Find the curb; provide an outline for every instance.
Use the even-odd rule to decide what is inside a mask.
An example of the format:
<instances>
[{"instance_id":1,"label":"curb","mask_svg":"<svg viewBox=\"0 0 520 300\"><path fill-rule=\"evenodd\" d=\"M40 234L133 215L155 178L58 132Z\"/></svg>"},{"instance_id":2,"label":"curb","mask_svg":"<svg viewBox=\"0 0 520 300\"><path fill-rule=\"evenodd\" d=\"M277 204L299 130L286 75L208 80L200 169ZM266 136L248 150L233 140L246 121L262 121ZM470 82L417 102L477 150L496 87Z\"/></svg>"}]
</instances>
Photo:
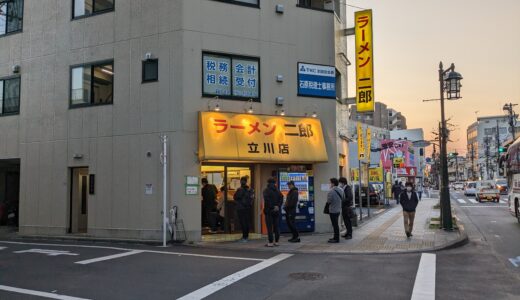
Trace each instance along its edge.
<instances>
[{"instance_id":1,"label":"curb","mask_svg":"<svg viewBox=\"0 0 520 300\"><path fill-rule=\"evenodd\" d=\"M14 236L8 237L4 237L0 236L0 238L10 240L18 240L49 241L49 240L56 241L66 241L83 242L102 243L125 244L141 245L156 246L162 246L162 241L152 240L140 240L124 239L102 238L85 237L71 236L53 236L31 235L18 235L17 232ZM170 242L167 244L171 244Z\"/></svg>"}]
</instances>

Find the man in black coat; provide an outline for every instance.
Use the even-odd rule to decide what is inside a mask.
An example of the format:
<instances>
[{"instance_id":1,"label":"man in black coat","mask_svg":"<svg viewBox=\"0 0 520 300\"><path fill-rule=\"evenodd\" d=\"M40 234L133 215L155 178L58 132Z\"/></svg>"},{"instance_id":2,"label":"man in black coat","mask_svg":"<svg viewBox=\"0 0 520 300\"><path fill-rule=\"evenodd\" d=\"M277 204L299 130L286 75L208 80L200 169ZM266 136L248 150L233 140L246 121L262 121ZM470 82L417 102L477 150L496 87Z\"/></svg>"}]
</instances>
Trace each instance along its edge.
<instances>
[{"instance_id":1,"label":"man in black coat","mask_svg":"<svg viewBox=\"0 0 520 300\"><path fill-rule=\"evenodd\" d=\"M215 185L209 184L207 178L202 178L201 182L203 186L201 190L202 202L202 224L209 224L210 228L210 232L212 233L216 232L216 227L217 219L216 221L217 204L218 204L216 200L218 191Z\"/></svg>"},{"instance_id":2,"label":"man in black coat","mask_svg":"<svg viewBox=\"0 0 520 300\"><path fill-rule=\"evenodd\" d=\"M346 239L352 239L352 224L351 219L353 215L353 208L352 210L353 202L353 197L352 188L348 184L346 177L340 177L339 180L340 187L343 188L345 196L342 202L342 215L345 226L347 231L345 235L342 236Z\"/></svg>"},{"instance_id":3,"label":"man in black coat","mask_svg":"<svg viewBox=\"0 0 520 300\"><path fill-rule=\"evenodd\" d=\"M413 185L411 182L407 182L405 191L401 193L400 198L401 205L403 209L404 226L407 237L410 238L412 235L413 226L414 222L416 208L418 204L418 198L417 194L413 189Z\"/></svg>"},{"instance_id":4,"label":"man in black coat","mask_svg":"<svg viewBox=\"0 0 520 300\"><path fill-rule=\"evenodd\" d=\"M242 238L239 242L247 242L249 235L251 220L251 216L254 199L254 190L247 185L248 177L243 176L240 180L241 187L237 189L233 197L236 205L236 209L242 231Z\"/></svg>"},{"instance_id":5,"label":"man in black coat","mask_svg":"<svg viewBox=\"0 0 520 300\"><path fill-rule=\"evenodd\" d=\"M283 196L275 184L275 178L269 178L267 187L263 190L264 204L264 211L265 221L267 229L268 235L268 244L265 246L270 247L277 246L280 236L279 225L280 209L283 202Z\"/></svg>"},{"instance_id":6,"label":"man in black coat","mask_svg":"<svg viewBox=\"0 0 520 300\"><path fill-rule=\"evenodd\" d=\"M286 213L286 221L289 228L292 234L292 238L287 241L294 243L300 242L299 234L295 225L296 211L298 202L299 192L293 181L289 181L287 184L289 189L290 189L288 193L284 209Z\"/></svg>"}]
</instances>

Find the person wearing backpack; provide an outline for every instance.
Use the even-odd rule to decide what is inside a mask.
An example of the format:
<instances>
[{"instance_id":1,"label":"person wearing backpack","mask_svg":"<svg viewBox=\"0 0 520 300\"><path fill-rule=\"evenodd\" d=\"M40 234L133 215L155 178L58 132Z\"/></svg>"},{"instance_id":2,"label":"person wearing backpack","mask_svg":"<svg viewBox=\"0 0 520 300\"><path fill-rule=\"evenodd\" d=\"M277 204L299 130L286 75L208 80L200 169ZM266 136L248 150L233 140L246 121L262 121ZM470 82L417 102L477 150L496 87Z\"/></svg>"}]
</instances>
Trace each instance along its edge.
<instances>
[{"instance_id":1,"label":"person wearing backpack","mask_svg":"<svg viewBox=\"0 0 520 300\"><path fill-rule=\"evenodd\" d=\"M254 190L247 185L248 178L244 176L240 180L241 187L239 187L235 193L233 198L236 204L237 215L239 220L242 231L242 237L240 242L247 242L249 235L251 220L251 210L253 205L254 199Z\"/></svg>"},{"instance_id":2,"label":"person wearing backpack","mask_svg":"<svg viewBox=\"0 0 520 300\"><path fill-rule=\"evenodd\" d=\"M352 211L353 201L353 196L351 187L349 186L346 177L339 177L339 183L344 192L344 197L342 203L342 215L343 219L346 229L346 234L342 236L346 239L352 239L352 223L351 219L353 215L353 209Z\"/></svg>"},{"instance_id":3,"label":"person wearing backpack","mask_svg":"<svg viewBox=\"0 0 520 300\"><path fill-rule=\"evenodd\" d=\"M265 221L267 229L268 235L268 244L266 244L266 247L278 246L280 235L279 227L280 215L280 208L283 202L283 196L275 184L275 178L269 178L267 182L268 183L267 187L263 190L264 204L264 211Z\"/></svg>"},{"instance_id":4,"label":"person wearing backpack","mask_svg":"<svg viewBox=\"0 0 520 300\"><path fill-rule=\"evenodd\" d=\"M339 182L337 178L330 178L330 190L327 195L327 200L326 207L324 212L329 214L334 232L334 237L328 240L329 243L339 243L339 216L341 212L341 207L342 201L344 197L344 191L338 186Z\"/></svg>"},{"instance_id":5,"label":"person wearing backpack","mask_svg":"<svg viewBox=\"0 0 520 300\"><path fill-rule=\"evenodd\" d=\"M289 190L286 201L284 209L286 213L286 220L287 224L292 234L292 238L288 242L295 243L300 242L299 234L295 224L296 212L298 201L299 193L298 189L295 184L292 180L287 183Z\"/></svg>"}]
</instances>

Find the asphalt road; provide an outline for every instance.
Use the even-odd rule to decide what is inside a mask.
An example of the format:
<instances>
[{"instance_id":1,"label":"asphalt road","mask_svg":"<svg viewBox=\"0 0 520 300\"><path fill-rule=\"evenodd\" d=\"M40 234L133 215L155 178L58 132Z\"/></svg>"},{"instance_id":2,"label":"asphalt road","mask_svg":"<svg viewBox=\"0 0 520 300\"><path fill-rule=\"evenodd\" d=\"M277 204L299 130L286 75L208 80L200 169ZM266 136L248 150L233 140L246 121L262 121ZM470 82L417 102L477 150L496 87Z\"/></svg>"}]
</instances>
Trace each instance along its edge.
<instances>
[{"instance_id":1,"label":"asphalt road","mask_svg":"<svg viewBox=\"0 0 520 300\"><path fill-rule=\"evenodd\" d=\"M406 299L432 291L437 299L520 299L520 267L515 267L508 259L520 256L520 224L508 213L504 204L486 204L460 203L467 198L453 192L452 204L456 206L470 236L470 243L457 249L440 251L433 254L365 255L307 255L303 254L287 255L265 252L217 250L177 246L165 248L124 244L78 243L22 240L0 241L0 299L175 299L188 296L184 299L196 299L207 295L209 299Z\"/></svg>"}]
</instances>

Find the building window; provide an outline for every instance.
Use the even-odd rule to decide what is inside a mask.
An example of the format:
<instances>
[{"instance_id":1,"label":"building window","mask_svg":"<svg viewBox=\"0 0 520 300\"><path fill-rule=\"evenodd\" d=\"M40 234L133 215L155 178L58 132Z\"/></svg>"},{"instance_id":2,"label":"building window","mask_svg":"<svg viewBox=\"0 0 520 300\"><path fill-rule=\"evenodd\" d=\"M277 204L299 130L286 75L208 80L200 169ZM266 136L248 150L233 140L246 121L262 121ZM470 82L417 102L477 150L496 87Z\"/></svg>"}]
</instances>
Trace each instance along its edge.
<instances>
[{"instance_id":1,"label":"building window","mask_svg":"<svg viewBox=\"0 0 520 300\"><path fill-rule=\"evenodd\" d=\"M23 22L23 0L0 0L0 36L21 31Z\"/></svg>"},{"instance_id":2,"label":"building window","mask_svg":"<svg viewBox=\"0 0 520 300\"><path fill-rule=\"evenodd\" d=\"M158 81L158 59L147 59L142 62L142 82L144 83L149 82L153 82Z\"/></svg>"},{"instance_id":3,"label":"building window","mask_svg":"<svg viewBox=\"0 0 520 300\"><path fill-rule=\"evenodd\" d=\"M73 18L85 17L88 16L102 13L109 12L114 10L114 0L73 0Z\"/></svg>"},{"instance_id":4,"label":"building window","mask_svg":"<svg viewBox=\"0 0 520 300\"><path fill-rule=\"evenodd\" d=\"M260 102L260 67L259 58L231 55L204 52L202 56L202 80L203 96L211 97L218 96L222 98L246 100L251 99Z\"/></svg>"},{"instance_id":5,"label":"building window","mask_svg":"<svg viewBox=\"0 0 520 300\"><path fill-rule=\"evenodd\" d=\"M0 79L0 116L18 114L20 105L20 77L15 77L17 78Z\"/></svg>"},{"instance_id":6,"label":"building window","mask_svg":"<svg viewBox=\"0 0 520 300\"><path fill-rule=\"evenodd\" d=\"M89 64L71 67L71 80L70 107L76 107L110 104L113 104L113 88L114 72L113 61L100 63Z\"/></svg>"},{"instance_id":7,"label":"building window","mask_svg":"<svg viewBox=\"0 0 520 300\"><path fill-rule=\"evenodd\" d=\"M328 11L332 12L335 11L335 2L338 2L337 13L338 17L340 16L339 9L340 11L339 5L339 1L325 0L298 0L298 4L297 6L305 8L315 9L319 10Z\"/></svg>"},{"instance_id":8,"label":"building window","mask_svg":"<svg viewBox=\"0 0 520 300\"><path fill-rule=\"evenodd\" d=\"M215 1L231 3L231 4L235 4L248 6L255 7L259 7L259 0L215 0Z\"/></svg>"}]
</instances>

